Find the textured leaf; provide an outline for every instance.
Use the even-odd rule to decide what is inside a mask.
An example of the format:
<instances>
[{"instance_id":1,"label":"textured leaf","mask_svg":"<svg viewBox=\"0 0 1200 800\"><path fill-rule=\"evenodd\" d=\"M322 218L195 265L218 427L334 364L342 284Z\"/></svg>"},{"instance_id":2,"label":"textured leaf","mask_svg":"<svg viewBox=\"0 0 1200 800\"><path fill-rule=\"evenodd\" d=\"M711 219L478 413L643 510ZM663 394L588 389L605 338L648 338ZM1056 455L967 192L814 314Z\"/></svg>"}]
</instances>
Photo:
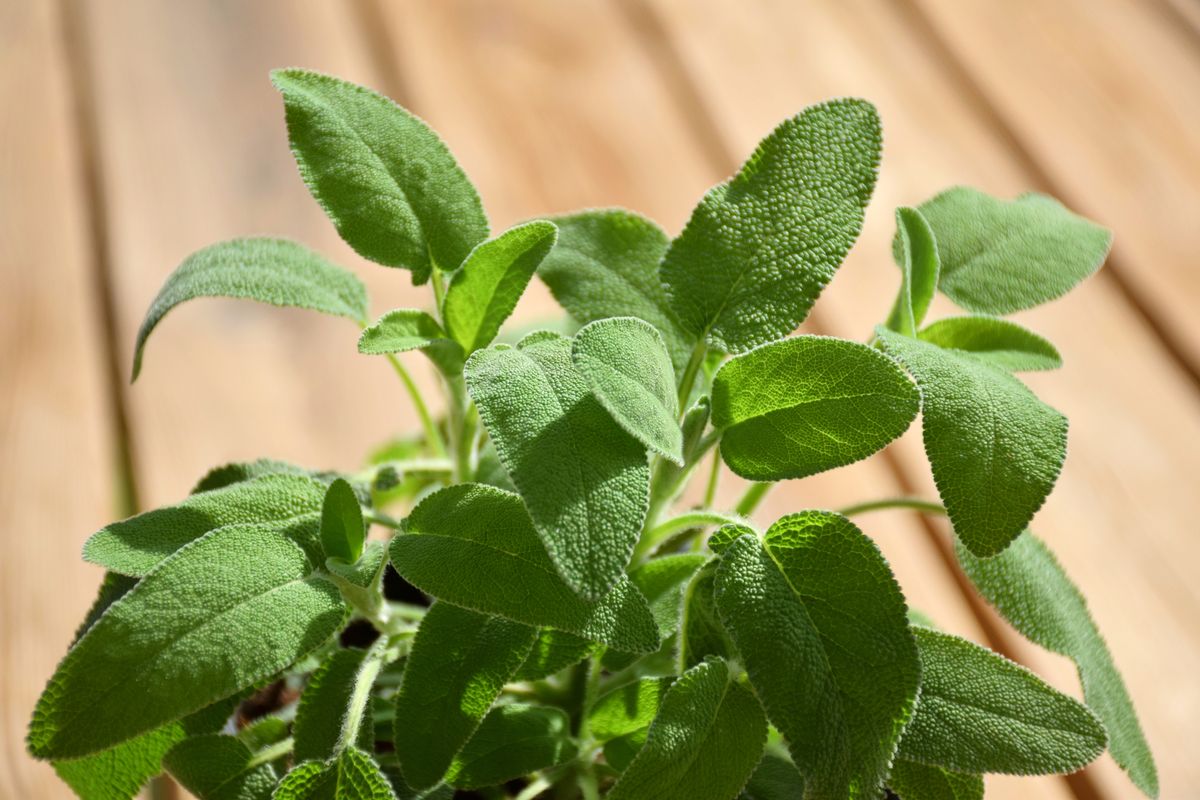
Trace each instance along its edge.
<instances>
[{"instance_id":1,"label":"textured leaf","mask_svg":"<svg viewBox=\"0 0 1200 800\"><path fill-rule=\"evenodd\" d=\"M1063 295L1101 266L1111 245L1111 234L1106 229L1065 209L1057 200L1041 194L1024 194L1011 201L1000 200L969 187L955 187L936 196L919 207L936 235L941 264L939 287L953 302L973 312L1004 315L1029 308Z\"/></svg>"},{"instance_id":2,"label":"textured leaf","mask_svg":"<svg viewBox=\"0 0 1200 800\"><path fill-rule=\"evenodd\" d=\"M414 283L424 283L434 266L447 270L455 269L473 247L487 237L488 226L478 194L440 138L419 119L376 92L331 77L299 69L275 70L271 78L284 99L290 142L305 183L331 219L342 238L361 255L380 264L411 269Z\"/></svg>"},{"instance_id":3,"label":"textured leaf","mask_svg":"<svg viewBox=\"0 0 1200 800\"><path fill-rule=\"evenodd\" d=\"M727 362L714 377L712 397L712 425L722 430L721 453L723 460L738 475L753 480L777 480L803 477L866 458L903 433L913 421L920 406L920 394L901 369L890 359L871 348L855 342L820 336L800 336L761 347Z\"/></svg>"},{"instance_id":4,"label":"textured leaf","mask_svg":"<svg viewBox=\"0 0 1200 800\"><path fill-rule=\"evenodd\" d=\"M897 241L902 277L901 287L887 322L887 327L904 335L914 336L936 291L940 267L937 246L931 227L918 210L902 206L896 210L897 230Z\"/></svg>"},{"instance_id":5,"label":"textured leaf","mask_svg":"<svg viewBox=\"0 0 1200 800\"><path fill-rule=\"evenodd\" d=\"M693 667L678 678L667 691L648 732L645 744L608 794L609 800L656 798L663 800L732 800L746 783L762 755L767 735L767 723L760 705L750 690L731 679L727 665L718 658Z\"/></svg>"},{"instance_id":6,"label":"textured leaf","mask_svg":"<svg viewBox=\"0 0 1200 800\"><path fill-rule=\"evenodd\" d=\"M771 720L787 739L794 762L808 781L807 798L876 798L915 702L919 673L918 654L906 620L904 599L877 546L846 518L827 512L810 511L783 517L769 528L762 543L743 535L723 552L717 574L716 600L722 619L743 659L751 681Z\"/></svg>"},{"instance_id":7,"label":"textured leaf","mask_svg":"<svg viewBox=\"0 0 1200 800\"><path fill-rule=\"evenodd\" d=\"M652 652L659 647L660 637L647 602L623 575L606 595L593 603L576 595L555 570L518 496L489 486L464 484L436 491L417 506L406 521L406 533L393 538L390 548L392 564L405 579L426 593L481 612L497 614L531 625L556 628L628 652Z\"/></svg>"},{"instance_id":8,"label":"textured leaf","mask_svg":"<svg viewBox=\"0 0 1200 800\"><path fill-rule=\"evenodd\" d=\"M307 476L278 474L264 476L223 488L191 495L178 504L149 511L107 526L91 536L84 545L84 560L125 575L141 578L165 558L186 544L217 528L238 523L287 521L300 516L320 511L325 487Z\"/></svg>"},{"instance_id":9,"label":"textured leaf","mask_svg":"<svg viewBox=\"0 0 1200 800\"><path fill-rule=\"evenodd\" d=\"M737 353L785 336L799 325L852 246L862 227L864 211L874 187L881 150L880 122L873 106L859 99L839 99L810 107L777 127L759 146L735 178L708 191L681 234L671 243L660 267L660 275L678 319L686 330L721 350Z\"/></svg>"},{"instance_id":10,"label":"textured leaf","mask_svg":"<svg viewBox=\"0 0 1200 800\"><path fill-rule=\"evenodd\" d=\"M342 752L335 761L327 763L312 761L303 762L290 771L276 788L273 800L397 800L387 778L369 754L351 746Z\"/></svg>"},{"instance_id":11,"label":"textured leaf","mask_svg":"<svg viewBox=\"0 0 1200 800\"><path fill-rule=\"evenodd\" d=\"M679 626L683 593L687 583L694 573L708 560L706 555L695 553L688 553L663 556L644 563L630 571L630 579L648 602L661 634L665 638L673 634Z\"/></svg>"},{"instance_id":12,"label":"textured leaf","mask_svg":"<svg viewBox=\"0 0 1200 800\"><path fill-rule=\"evenodd\" d=\"M1109 749L1117 763L1128 772L1134 783L1148 796L1157 797L1159 788L1157 770L1125 685L1116 668L1109 650L1090 615L1083 596L1045 545L1030 533L1024 533L1003 553L991 559L979 559L960 547L958 553L960 563L982 595L1021 633L1036 644L1074 660L1079 671L1085 702L1102 720L1109 736Z\"/></svg>"},{"instance_id":13,"label":"textured leaf","mask_svg":"<svg viewBox=\"0 0 1200 800\"><path fill-rule=\"evenodd\" d=\"M1062 361L1057 349L1046 339L1014 323L993 317L975 316L944 318L920 331L919 338L943 348L965 351L974 357L1007 371L1047 370L1061 367Z\"/></svg>"},{"instance_id":14,"label":"textured leaf","mask_svg":"<svg viewBox=\"0 0 1200 800\"><path fill-rule=\"evenodd\" d=\"M918 627L913 629L921 659L921 689L917 707L901 741L899 754L908 760L968 773L1051 774L1077 771L1104 751L1107 737L1099 721L1083 704L1053 689L1033 673L993 652L957 637Z\"/></svg>"},{"instance_id":15,"label":"textured leaf","mask_svg":"<svg viewBox=\"0 0 1200 800\"><path fill-rule=\"evenodd\" d=\"M396 309L385 314L363 330L358 342L358 352L365 354L374 355L391 354L421 349L444 374L456 375L461 372L465 357L461 346L447 335L436 321L426 312L414 309Z\"/></svg>"},{"instance_id":16,"label":"textured leaf","mask_svg":"<svg viewBox=\"0 0 1200 800\"><path fill-rule=\"evenodd\" d=\"M594 643L573 634L548 628L541 629L525 662L514 676L515 680L530 681L543 679L579 662L591 655L596 648Z\"/></svg>"},{"instance_id":17,"label":"textured leaf","mask_svg":"<svg viewBox=\"0 0 1200 800\"><path fill-rule=\"evenodd\" d=\"M902 800L984 800L984 782L982 776L957 773L934 766L930 766L897 758L889 782L889 787Z\"/></svg>"},{"instance_id":18,"label":"textured leaf","mask_svg":"<svg viewBox=\"0 0 1200 800\"><path fill-rule=\"evenodd\" d=\"M783 756L768 752L756 768L743 792L739 796L739 800L800 800L804 795L804 783L803 778L792 762Z\"/></svg>"},{"instance_id":19,"label":"textured leaf","mask_svg":"<svg viewBox=\"0 0 1200 800\"><path fill-rule=\"evenodd\" d=\"M537 631L519 623L440 602L434 604L424 616L405 668L403 681L397 697L394 739L404 777L408 785L421 790L440 782L454 758L474 732L500 692L528 656Z\"/></svg>"},{"instance_id":20,"label":"textured leaf","mask_svg":"<svg viewBox=\"0 0 1200 800\"><path fill-rule=\"evenodd\" d=\"M367 315L366 289L356 276L296 242L267 238L250 238L233 240L209 246L189 256L168 278L150 306L137 334L133 362L132 377L135 381L140 372L145 344L151 333L165 315L180 303L199 297L222 297L251 299L277 306L289 306L313 310L365 322Z\"/></svg>"},{"instance_id":21,"label":"textured leaf","mask_svg":"<svg viewBox=\"0 0 1200 800\"><path fill-rule=\"evenodd\" d=\"M676 374L682 374L696 339L680 326L659 279L658 268L668 244L668 237L654 222L635 213L620 209L600 209L554 218L559 230L557 244L539 267L538 273L559 303L581 324L612 317L632 316L648 322L660 332L670 353Z\"/></svg>"},{"instance_id":22,"label":"textured leaf","mask_svg":"<svg viewBox=\"0 0 1200 800\"><path fill-rule=\"evenodd\" d=\"M714 558L694 575L686 588L684 595L678 649L680 671L685 670L702 662L707 656L718 656L728 660L736 658L736 651L720 618L715 599L715 586L718 561Z\"/></svg>"},{"instance_id":23,"label":"textured leaf","mask_svg":"<svg viewBox=\"0 0 1200 800\"><path fill-rule=\"evenodd\" d=\"M554 245L558 229L548 221L533 221L510 229L496 238L477 245L453 277L447 291L443 308L443 316L448 332L467 355L490 344L495 338L505 320L511 315L518 301L541 262Z\"/></svg>"},{"instance_id":24,"label":"textured leaf","mask_svg":"<svg viewBox=\"0 0 1200 800\"><path fill-rule=\"evenodd\" d=\"M151 778L161 773L163 756L176 744L184 739L186 734L179 722L173 722L98 753L78 759L55 762L54 768L59 777L68 785L81 800L132 800Z\"/></svg>"},{"instance_id":25,"label":"textured leaf","mask_svg":"<svg viewBox=\"0 0 1200 800\"><path fill-rule=\"evenodd\" d=\"M675 678L671 677L642 678L612 690L599 698L589 711L588 734L603 746L606 763L619 772L623 772L636 756L645 742L649 727L657 714L663 698Z\"/></svg>"},{"instance_id":26,"label":"textured leaf","mask_svg":"<svg viewBox=\"0 0 1200 800\"><path fill-rule=\"evenodd\" d=\"M1066 457L1067 420L1058 411L1043 403L1011 374L969 356L881 329L877 331L885 349L909 368L922 392L923 438L937 488L959 538L974 554L985 557L997 554L1022 532L1053 488Z\"/></svg>"},{"instance_id":27,"label":"textured leaf","mask_svg":"<svg viewBox=\"0 0 1200 800\"><path fill-rule=\"evenodd\" d=\"M326 761L334 756L349 702L364 662L366 651L355 649L339 649L330 654L310 678L301 696L294 725L294 758L297 763L309 760ZM369 751L374 745L371 726L363 725L355 742L360 747Z\"/></svg>"},{"instance_id":28,"label":"textured leaf","mask_svg":"<svg viewBox=\"0 0 1200 800\"><path fill-rule=\"evenodd\" d=\"M599 599L618 581L628 563L648 508L649 476L646 453L641 444L622 429L592 395L587 383L571 363L571 341L558 335L545 333L528 335L516 348L498 347L475 352L466 363L466 385L500 457L526 505L553 563L567 584L586 599Z\"/></svg>"},{"instance_id":29,"label":"textured leaf","mask_svg":"<svg viewBox=\"0 0 1200 800\"><path fill-rule=\"evenodd\" d=\"M715 530L710 536L708 542L709 549L718 554L723 553L728 546L742 536L748 534L752 536L756 535L755 530L748 525L739 523L726 523Z\"/></svg>"},{"instance_id":30,"label":"textured leaf","mask_svg":"<svg viewBox=\"0 0 1200 800\"><path fill-rule=\"evenodd\" d=\"M160 564L95 623L63 659L36 706L28 740L31 753L40 758L66 758L91 754L150 730L274 674L325 643L342 624L346 612L336 588L313 574L303 550L268 526L250 524L222 527L187 545Z\"/></svg>"},{"instance_id":31,"label":"textured leaf","mask_svg":"<svg viewBox=\"0 0 1200 800\"><path fill-rule=\"evenodd\" d=\"M595 321L583 327L576 335L572 349L573 363L586 380L595 396L619 425L652 450L683 466L683 439L678 417L675 377L669 353L661 336L650 324L634 317L620 317Z\"/></svg>"},{"instance_id":32,"label":"textured leaf","mask_svg":"<svg viewBox=\"0 0 1200 800\"><path fill-rule=\"evenodd\" d=\"M274 767L269 763L254 763L253 753L239 738L227 735L211 734L186 739L175 746L164 758L164 764L173 777L187 790L201 800L266 800L270 798L278 780Z\"/></svg>"},{"instance_id":33,"label":"textured leaf","mask_svg":"<svg viewBox=\"0 0 1200 800\"><path fill-rule=\"evenodd\" d=\"M366 533L362 511L357 498L349 483L342 479L337 479L330 486L325 495L322 506L321 539L325 554L329 557L339 558L348 563L353 563L362 554Z\"/></svg>"},{"instance_id":34,"label":"textured leaf","mask_svg":"<svg viewBox=\"0 0 1200 800\"><path fill-rule=\"evenodd\" d=\"M460 788L470 788L499 784L566 761L574 757L578 749L570 739L570 722L565 712L557 708L519 704L509 704L492 709L452 763L446 778L447 782Z\"/></svg>"}]
</instances>

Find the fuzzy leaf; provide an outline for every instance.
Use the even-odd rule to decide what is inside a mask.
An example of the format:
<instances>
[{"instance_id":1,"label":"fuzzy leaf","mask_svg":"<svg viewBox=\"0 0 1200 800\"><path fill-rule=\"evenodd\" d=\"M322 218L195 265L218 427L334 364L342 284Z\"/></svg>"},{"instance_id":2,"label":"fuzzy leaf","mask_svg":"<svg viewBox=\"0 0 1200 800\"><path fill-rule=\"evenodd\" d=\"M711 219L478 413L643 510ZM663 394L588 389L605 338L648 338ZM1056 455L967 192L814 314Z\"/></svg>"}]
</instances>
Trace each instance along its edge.
<instances>
[{"instance_id":1,"label":"fuzzy leaf","mask_svg":"<svg viewBox=\"0 0 1200 800\"><path fill-rule=\"evenodd\" d=\"M578 748L570 739L570 722L565 712L558 708L519 704L508 704L492 709L454 760L446 776L447 783L460 788L471 788L499 784L564 762L575 757Z\"/></svg>"},{"instance_id":2,"label":"fuzzy leaf","mask_svg":"<svg viewBox=\"0 0 1200 800\"><path fill-rule=\"evenodd\" d=\"M573 634L548 628L543 628L538 631L538 636L525 662L514 676L515 680L530 681L543 679L577 663L592 654L596 648L596 644Z\"/></svg>"},{"instance_id":3,"label":"fuzzy leaf","mask_svg":"<svg viewBox=\"0 0 1200 800\"><path fill-rule=\"evenodd\" d=\"M396 309L385 314L363 330L358 342L358 351L364 354L379 355L421 350L445 374L454 376L461 372L465 357L460 345L448 337L439 324L426 312L414 309Z\"/></svg>"},{"instance_id":4,"label":"fuzzy leaf","mask_svg":"<svg viewBox=\"0 0 1200 800\"><path fill-rule=\"evenodd\" d=\"M164 758L164 766L181 785L200 800L269 800L276 785L278 776L271 763L252 764L253 752L237 737L219 734L210 734L186 739L175 746Z\"/></svg>"},{"instance_id":5,"label":"fuzzy leaf","mask_svg":"<svg viewBox=\"0 0 1200 800\"><path fill-rule=\"evenodd\" d=\"M349 702L364 662L366 651L355 649L339 649L330 654L310 678L301 696L294 725L294 758L297 763L309 760L326 761L334 756ZM369 725L363 725L356 740L359 747L369 750L373 747L373 737Z\"/></svg>"},{"instance_id":6,"label":"fuzzy leaf","mask_svg":"<svg viewBox=\"0 0 1200 800\"><path fill-rule=\"evenodd\" d=\"M758 147L735 178L708 191L682 232L670 245L659 270L675 313L686 331L721 350L738 353L787 335L799 325L852 246L862 227L864 211L874 187L881 150L880 122L873 106L859 99L839 99L810 107L777 127Z\"/></svg>"},{"instance_id":7,"label":"fuzzy leaf","mask_svg":"<svg viewBox=\"0 0 1200 800\"><path fill-rule=\"evenodd\" d=\"M612 690L599 698L590 708L588 734L603 745L606 763L619 772L623 772L632 761L645 742L649 727L657 714L663 698L675 678L671 677L642 678Z\"/></svg>"},{"instance_id":8,"label":"fuzzy leaf","mask_svg":"<svg viewBox=\"0 0 1200 800\"><path fill-rule=\"evenodd\" d=\"M887 322L887 327L904 335L914 336L936 291L940 268L938 252L932 229L918 210L902 206L896 210L897 230L897 242L900 254L899 261L902 273L901 287Z\"/></svg>"},{"instance_id":9,"label":"fuzzy leaf","mask_svg":"<svg viewBox=\"0 0 1200 800\"><path fill-rule=\"evenodd\" d=\"M683 601L683 609L679 627L680 633L678 651L680 671L685 670L699 664L708 656L716 656L729 660L737 657L736 651L720 618L715 599L715 586L718 561L714 558L694 575L685 590Z\"/></svg>"},{"instance_id":10,"label":"fuzzy leaf","mask_svg":"<svg viewBox=\"0 0 1200 800\"><path fill-rule=\"evenodd\" d=\"M577 596L557 573L518 496L492 487L466 484L445 488L429 496L416 507L406 521L406 533L393 538L390 548L391 562L406 580L432 596L485 613L498 614L529 625L552 627L629 652L652 652L659 647L660 637L647 602L624 575L608 593L595 602Z\"/></svg>"},{"instance_id":11,"label":"fuzzy leaf","mask_svg":"<svg viewBox=\"0 0 1200 800\"><path fill-rule=\"evenodd\" d=\"M1014 323L993 317L977 316L963 316L941 319L920 331L918 338L943 348L964 351L978 359L1010 372L1055 369L1062 365L1061 357L1054 345L1042 337Z\"/></svg>"},{"instance_id":12,"label":"fuzzy leaf","mask_svg":"<svg viewBox=\"0 0 1200 800\"><path fill-rule=\"evenodd\" d=\"M598 600L622 577L648 509L649 473L645 448L618 425L590 391L587 383L571 363L571 341L555 334L535 333L525 338L516 349L503 346L478 351L466 362L466 385L500 457L517 488L559 574L573 590L589 600Z\"/></svg>"},{"instance_id":13,"label":"fuzzy leaf","mask_svg":"<svg viewBox=\"0 0 1200 800\"><path fill-rule=\"evenodd\" d=\"M994 558L979 559L960 546L957 551L960 564L982 595L1021 633L1036 644L1074 660L1079 671L1085 702L1101 719L1108 733L1110 753L1147 797L1157 797L1159 788L1157 770L1125 685L1117 670L1108 647L1091 617L1084 597L1043 542L1027 531L1004 552Z\"/></svg>"},{"instance_id":14,"label":"fuzzy leaf","mask_svg":"<svg viewBox=\"0 0 1200 800\"><path fill-rule=\"evenodd\" d=\"M889 779L889 788L902 800L984 800L984 782L982 776L975 774L963 774L898 758Z\"/></svg>"},{"instance_id":15,"label":"fuzzy leaf","mask_svg":"<svg viewBox=\"0 0 1200 800\"><path fill-rule=\"evenodd\" d=\"M769 528L762 543L743 535L723 552L717 574L716 600L721 616L741 655L751 681L770 718L787 739L794 762L807 779L809 800L877 797L903 730L913 711L919 678L918 653L906 620L904 599L885 561L874 543L846 518L827 512L810 511L784 517Z\"/></svg>"},{"instance_id":16,"label":"fuzzy leaf","mask_svg":"<svg viewBox=\"0 0 1200 800\"><path fill-rule=\"evenodd\" d=\"M763 346L727 362L713 379L713 426L722 430L721 456L734 473L751 480L775 480L804 477L866 458L903 433L915 417L921 401L916 387L892 360L864 344L829 337L801 336Z\"/></svg>"},{"instance_id":17,"label":"fuzzy leaf","mask_svg":"<svg viewBox=\"0 0 1200 800\"><path fill-rule=\"evenodd\" d=\"M361 507L355 494L349 483L339 478L332 483L326 493L322 504L321 539L325 554L329 557L339 558L348 563L354 563L362 553L366 534L365 525Z\"/></svg>"},{"instance_id":18,"label":"fuzzy leaf","mask_svg":"<svg viewBox=\"0 0 1200 800\"><path fill-rule=\"evenodd\" d=\"M331 762L307 761L298 765L289 772L276 788L273 800L397 800L387 778L370 755L354 746L343 751L337 759Z\"/></svg>"},{"instance_id":19,"label":"fuzzy leaf","mask_svg":"<svg viewBox=\"0 0 1200 800\"><path fill-rule=\"evenodd\" d=\"M290 143L304 181L333 222L342 238L361 255L380 264L411 269L414 284L424 283L435 266L445 270L455 270L475 245L487 238L488 224L477 192L440 138L423 122L387 98L365 88L321 74L299 69L275 70L271 78L284 99Z\"/></svg>"},{"instance_id":20,"label":"fuzzy leaf","mask_svg":"<svg viewBox=\"0 0 1200 800\"><path fill-rule=\"evenodd\" d=\"M1024 529L1055 485L1066 455L1067 420L1059 412L1039 400L1027 387L1009 374L971 356L881 329L877 330L884 349L903 363L916 379L922 393L923 438L937 488L959 538L975 554L984 558L1002 552Z\"/></svg>"},{"instance_id":21,"label":"fuzzy leaf","mask_svg":"<svg viewBox=\"0 0 1200 800\"><path fill-rule=\"evenodd\" d=\"M784 756L768 752L756 768L743 792L738 796L738 800L799 800L804 797L804 781L794 764Z\"/></svg>"}]
</instances>

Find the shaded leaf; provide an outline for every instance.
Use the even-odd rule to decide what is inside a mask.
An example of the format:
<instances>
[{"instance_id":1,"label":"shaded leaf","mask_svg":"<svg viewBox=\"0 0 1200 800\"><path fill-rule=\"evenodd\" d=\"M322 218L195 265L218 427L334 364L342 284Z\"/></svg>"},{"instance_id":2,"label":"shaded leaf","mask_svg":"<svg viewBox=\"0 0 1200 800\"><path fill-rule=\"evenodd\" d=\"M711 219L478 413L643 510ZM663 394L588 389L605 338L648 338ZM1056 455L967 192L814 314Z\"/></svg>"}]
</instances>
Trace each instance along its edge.
<instances>
[{"instance_id":1,"label":"shaded leaf","mask_svg":"<svg viewBox=\"0 0 1200 800\"><path fill-rule=\"evenodd\" d=\"M984 800L984 782L982 776L975 774L963 774L898 758L889 779L889 788L903 800Z\"/></svg>"},{"instance_id":2,"label":"shaded leaf","mask_svg":"<svg viewBox=\"0 0 1200 800\"><path fill-rule=\"evenodd\" d=\"M276 788L273 800L397 800L387 778L370 755L354 747L344 750L337 759L331 762L307 761L298 765L289 772Z\"/></svg>"},{"instance_id":3,"label":"shaded leaf","mask_svg":"<svg viewBox=\"0 0 1200 800\"><path fill-rule=\"evenodd\" d=\"M591 655L596 648L595 643L573 634L548 628L543 628L538 631L538 635L526 660L514 677L517 680L529 681L543 679L579 662Z\"/></svg>"},{"instance_id":4,"label":"shaded leaf","mask_svg":"<svg viewBox=\"0 0 1200 800\"><path fill-rule=\"evenodd\" d=\"M201 800L266 800L270 798L278 780L274 767L269 763L254 763L254 755L246 744L237 737L219 734L211 734L185 739L168 752L163 761L170 774L187 790Z\"/></svg>"},{"instance_id":5,"label":"shaded leaf","mask_svg":"<svg viewBox=\"0 0 1200 800\"><path fill-rule=\"evenodd\" d=\"M462 789L500 784L533 772L563 763L575 757L578 748L570 739L570 723L567 714L559 708L519 704L509 704L492 709L454 760L446 776L447 782Z\"/></svg>"},{"instance_id":6,"label":"shaded leaf","mask_svg":"<svg viewBox=\"0 0 1200 800\"><path fill-rule=\"evenodd\" d=\"M696 573L687 585L684 595L678 649L680 672L702 662L707 656L716 656L729 660L737 657L736 650L720 618L715 598L715 586L718 561L713 559ZM735 526L725 526L724 530Z\"/></svg>"},{"instance_id":7,"label":"shaded leaf","mask_svg":"<svg viewBox=\"0 0 1200 800\"><path fill-rule=\"evenodd\" d=\"M918 338L943 348L968 352L974 357L1007 371L1047 370L1060 367L1063 362L1056 348L1046 339L1014 323L996 318L980 316L964 316L942 319L921 330Z\"/></svg>"},{"instance_id":8,"label":"shaded leaf","mask_svg":"<svg viewBox=\"0 0 1200 800\"><path fill-rule=\"evenodd\" d=\"M330 654L308 680L299 702L294 725L294 758L297 763L309 760L326 761L334 756L349 702L364 662L366 651L355 649L339 649ZM374 742L370 726L363 725L355 742L363 750L372 750Z\"/></svg>"},{"instance_id":9,"label":"shaded leaf","mask_svg":"<svg viewBox=\"0 0 1200 800\"><path fill-rule=\"evenodd\" d=\"M414 309L395 309L385 314L362 331L358 343L358 351L364 354L375 355L390 354L420 350L446 375L456 375L461 372L465 357L461 346L447 335L436 321L426 312Z\"/></svg>"}]
</instances>

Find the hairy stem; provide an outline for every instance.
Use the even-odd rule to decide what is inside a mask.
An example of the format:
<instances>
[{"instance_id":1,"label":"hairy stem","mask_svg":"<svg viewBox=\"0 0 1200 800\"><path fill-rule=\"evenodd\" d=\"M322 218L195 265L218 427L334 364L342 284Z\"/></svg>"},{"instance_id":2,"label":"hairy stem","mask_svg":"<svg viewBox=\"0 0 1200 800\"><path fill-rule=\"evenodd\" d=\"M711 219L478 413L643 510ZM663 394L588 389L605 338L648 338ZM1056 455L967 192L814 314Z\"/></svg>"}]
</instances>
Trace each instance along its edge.
<instances>
[{"instance_id":1,"label":"hairy stem","mask_svg":"<svg viewBox=\"0 0 1200 800\"><path fill-rule=\"evenodd\" d=\"M742 497L735 506L735 513L746 518L755 511L767 493L776 484L769 482L758 482L752 484L745 492Z\"/></svg>"},{"instance_id":2,"label":"hairy stem","mask_svg":"<svg viewBox=\"0 0 1200 800\"><path fill-rule=\"evenodd\" d=\"M667 520L653 528L639 542L635 551L634 558L652 550L656 545L675 533L693 528L732 523L745 523L743 518L707 509L703 509L682 514Z\"/></svg>"},{"instance_id":3,"label":"hairy stem","mask_svg":"<svg viewBox=\"0 0 1200 800\"><path fill-rule=\"evenodd\" d=\"M698 373L707 354L707 345L702 338L696 345L692 352L680 382L678 400L680 419L687 413L687 402L690 396Z\"/></svg>"},{"instance_id":4,"label":"hairy stem","mask_svg":"<svg viewBox=\"0 0 1200 800\"><path fill-rule=\"evenodd\" d=\"M718 453L713 453L708 480L705 490L703 505L710 508L714 503L715 497L720 475L721 460Z\"/></svg>"},{"instance_id":5,"label":"hairy stem","mask_svg":"<svg viewBox=\"0 0 1200 800\"><path fill-rule=\"evenodd\" d=\"M941 504L917 498L903 497L897 497L859 503L840 509L838 513L848 517L869 512L888 509L909 509L931 514L946 515L946 509Z\"/></svg>"},{"instance_id":6,"label":"hairy stem","mask_svg":"<svg viewBox=\"0 0 1200 800\"><path fill-rule=\"evenodd\" d=\"M434 453L440 457L446 456L446 449L442 437L414 380L409 372L394 354L387 354L387 358L400 378L406 390L410 397L421 424L425 437Z\"/></svg>"},{"instance_id":7,"label":"hairy stem","mask_svg":"<svg viewBox=\"0 0 1200 800\"><path fill-rule=\"evenodd\" d=\"M336 750L339 754L355 743L369 703L371 690L385 660L389 642L387 637L381 636L371 647L364 659L355 680L355 684L348 702L346 712L339 735Z\"/></svg>"},{"instance_id":8,"label":"hairy stem","mask_svg":"<svg viewBox=\"0 0 1200 800\"><path fill-rule=\"evenodd\" d=\"M258 766L275 760L291 752L294 748L294 740L291 736L281 741L263 748L253 755L251 759L245 764L244 771L248 771Z\"/></svg>"}]
</instances>

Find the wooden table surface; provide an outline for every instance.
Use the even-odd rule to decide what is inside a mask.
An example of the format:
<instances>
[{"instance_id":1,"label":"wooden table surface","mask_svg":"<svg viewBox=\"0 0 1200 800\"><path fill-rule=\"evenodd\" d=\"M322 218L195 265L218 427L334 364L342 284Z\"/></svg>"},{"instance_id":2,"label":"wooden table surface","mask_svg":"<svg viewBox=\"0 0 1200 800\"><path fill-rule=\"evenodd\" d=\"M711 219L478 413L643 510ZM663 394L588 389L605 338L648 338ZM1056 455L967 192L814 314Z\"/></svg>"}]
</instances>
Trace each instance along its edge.
<instances>
[{"instance_id":1,"label":"wooden table surface","mask_svg":"<svg viewBox=\"0 0 1200 800\"><path fill-rule=\"evenodd\" d=\"M379 88L432 123L479 186L496 230L532 216L592 206L627 205L677 231L704 190L729 175L775 123L816 101L839 95L862 95L879 106L887 139L881 177L863 236L804 329L862 339L889 307L896 276L887 256L893 209L960 182L1002 195L1042 189L1114 229L1116 245L1106 270L1064 300L1018 316L1060 346L1066 366L1028 382L1071 419L1070 455L1056 492L1034 522L1087 596L1129 685L1160 768L1164 799L1200 796L1200 580L1196 580L1200 491L1200 6L1196 0L755 0L527 0L164 2L157 0L1 0L0 10L0 666L0 798L67 797L48 766L25 757L22 741L29 711L92 597L101 572L79 561L83 539L112 517L179 499L210 465L266 455L312 466L355 468L367 448L391 431L416 428L410 408L385 363L355 353L356 329L344 321L236 301L202 301L179 309L154 337L138 384L127 384L135 327L166 275L190 252L211 242L254 233L293 236L357 271L370 286L374 312L425 301L404 274L366 263L341 242L301 183L287 148L280 100L266 78L269 68L299 64ZM1070 664L1025 643L987 611L966 603L961 580L945 561L946 531L900 511L862 521L886 551L911 602L954 631L1001 648L1073 694L1079 689ZM912 432L883 454L849 469L784 485L768 498L760 517L904 492L933 494L918 435ZM1074 779L988 777L990 798L1119 798L1139 796L1107 756ZM554 312L540 285L517 311L530 324ZM731 502L743 486L731 475L722 481L721 502Z\"/></svg>"}]
</instances>

